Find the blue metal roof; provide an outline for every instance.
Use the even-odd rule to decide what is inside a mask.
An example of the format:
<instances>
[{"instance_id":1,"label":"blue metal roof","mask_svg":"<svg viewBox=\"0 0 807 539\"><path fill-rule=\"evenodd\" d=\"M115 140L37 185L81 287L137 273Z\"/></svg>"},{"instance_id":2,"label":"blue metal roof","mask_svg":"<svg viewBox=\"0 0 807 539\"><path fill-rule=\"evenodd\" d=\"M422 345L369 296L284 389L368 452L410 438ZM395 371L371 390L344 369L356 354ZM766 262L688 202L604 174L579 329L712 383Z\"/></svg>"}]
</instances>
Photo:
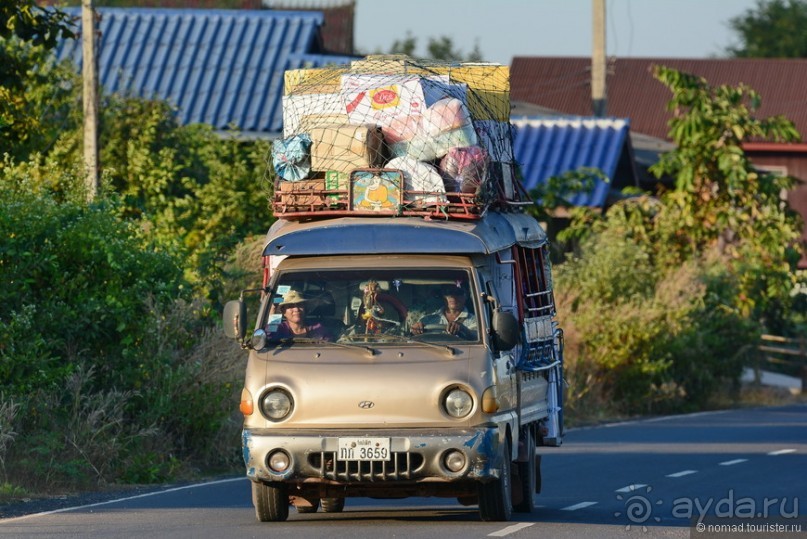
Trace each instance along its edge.
<instances>
[{"instance_id":1,"label":"blue metal roof","mask_svg":"<svg viewBox=\"0 0 807 539\"><path fill-rule=\"evenodd\" d=\"M625 119L604 118L556 117L531 118L511 119L514 130L514 156L520 166L525 189L531 190L540 185L545 185L549 179L583 167L598 168L611 180L611 185L597 178L592 192L575 194L569 201L576 206L603 207L616 178L617 167L624 153L630 151L629 121Z\"/></svg>"},{"instance_id":2,"label":"blue metal roof","mask_svg":"<svg viewBox=\"0 0 807 539\"><path fill-rule=\"evenodd\" d=\"M165 99L178 107L178 118L181 123L207 123L218 129L227 129L234 125L243 133L278 134L282 132L282 114L283 74L286 69L348 63L353 57L323 55L316 51L318 30L324 19L322 12L301 11L98 8L100 37L98 45L99 82L107 93L129 93L143 97ZM70 58L80 67L82 62L81 40L63 40L57 49L59 59ZM69 13L80 18L80 8L63 8Z\"/></svg>"}]
</instances>

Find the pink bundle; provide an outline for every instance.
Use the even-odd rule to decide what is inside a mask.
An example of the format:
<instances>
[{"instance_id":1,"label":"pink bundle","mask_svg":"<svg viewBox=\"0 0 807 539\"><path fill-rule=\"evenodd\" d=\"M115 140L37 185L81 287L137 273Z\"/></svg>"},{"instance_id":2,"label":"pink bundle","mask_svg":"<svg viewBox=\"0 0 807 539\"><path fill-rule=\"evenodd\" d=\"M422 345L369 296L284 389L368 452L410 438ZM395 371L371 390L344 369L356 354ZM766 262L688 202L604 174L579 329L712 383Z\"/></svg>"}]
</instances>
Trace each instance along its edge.
<instances>
[{"instance_id":1,"label":"pink bundle","mask_svg":"<svg viewBox=\"0 0 807 539\"><path fill-rule=\"evenodd\" d=\"M486 150L478 146L450 148L440 163L440 169L444 175L452 179L456 184L455 190L464 193L475 193L484 181L487 175L488 157Z\"/></svg>"}]
</instances>

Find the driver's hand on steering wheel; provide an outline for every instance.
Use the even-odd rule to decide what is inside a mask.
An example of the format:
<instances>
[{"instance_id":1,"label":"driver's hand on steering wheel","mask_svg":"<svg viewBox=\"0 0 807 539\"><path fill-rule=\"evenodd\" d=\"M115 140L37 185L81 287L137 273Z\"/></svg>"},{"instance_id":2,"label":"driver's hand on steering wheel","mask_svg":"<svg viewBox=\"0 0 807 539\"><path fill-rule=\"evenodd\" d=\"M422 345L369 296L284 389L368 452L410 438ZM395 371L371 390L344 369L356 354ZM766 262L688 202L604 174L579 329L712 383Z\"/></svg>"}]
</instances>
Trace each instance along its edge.
<instances>
[{"instance_id":1,"label":"driver's hand on steering wheel","mask_svg":"<svg viewBox=\"0 0 807 539\"><path fill-rule=\"evenodd\" d=\"M446 332L452 335L459 336L464 328L461 323L455 320L455 321L448 323L446 327Z\"/></svg>"},{"instance_id":2,"label":"driver's hand on steering wheel","mask_svg":"<svg viewBox=\"0 0 807 539\"><path fill-rule=\"evenodd\" d=\"M417 335L423 334L424 332L424 326L422 322L417 322L411 325L411 333Z\"/></svg>"}]
</instances>

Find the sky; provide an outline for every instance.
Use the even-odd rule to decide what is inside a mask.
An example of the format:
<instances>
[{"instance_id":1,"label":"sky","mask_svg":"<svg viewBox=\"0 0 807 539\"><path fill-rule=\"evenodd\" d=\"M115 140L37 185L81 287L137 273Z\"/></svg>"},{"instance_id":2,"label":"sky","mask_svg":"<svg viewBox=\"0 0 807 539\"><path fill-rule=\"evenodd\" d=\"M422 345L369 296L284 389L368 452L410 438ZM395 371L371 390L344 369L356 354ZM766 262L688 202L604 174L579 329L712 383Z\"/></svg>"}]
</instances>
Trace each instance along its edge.
<instances>
[{"instance_id":1,"label":"sky","mask_svg":"<svg viewBox=\"0 0 807 539\"><path fill-rule=\"evenodd\" d=\"M357 0L354 35L356 48L362 53L387 52L394 41L406 39L408 32L417 39L416 55L425 55L428 38L451 37L456 50L468 55L478 43L485 61L510 65L514 56L592 56L592 0L405 0L397 3L384 0ZM606 55L620 57L658 57L699 58L726 57L725 48L738 44L738 36L729 28L729 20L757 7L757 0L606 0Z\"/></svg>"}]
</instances>

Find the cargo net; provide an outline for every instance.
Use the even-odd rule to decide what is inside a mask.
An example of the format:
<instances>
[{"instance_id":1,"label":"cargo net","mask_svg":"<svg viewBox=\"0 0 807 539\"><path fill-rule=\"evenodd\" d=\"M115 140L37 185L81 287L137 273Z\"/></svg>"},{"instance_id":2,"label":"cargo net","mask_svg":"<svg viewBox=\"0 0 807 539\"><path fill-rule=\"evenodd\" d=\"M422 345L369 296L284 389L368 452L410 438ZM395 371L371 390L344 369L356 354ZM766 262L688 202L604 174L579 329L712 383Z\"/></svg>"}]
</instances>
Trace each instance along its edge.
<instances>
[{"instance_id":1,"label":"cargo net","mask_svg":"<svg viewBox=\"0 0 807 539\"><path fill-rule=\"evenodd\" d=\"M351 65L286 71L283 104L283 138L273 143L272 166L275 174L274 215L290 218L321 215L418 215L447 218L479 218L491 205L512 206L530 200L514 176L515 172L510 122L509 69L505 66L486 64L419 64L406 57L383 56L354 61Z\"/></svg>"}]
</instances>

